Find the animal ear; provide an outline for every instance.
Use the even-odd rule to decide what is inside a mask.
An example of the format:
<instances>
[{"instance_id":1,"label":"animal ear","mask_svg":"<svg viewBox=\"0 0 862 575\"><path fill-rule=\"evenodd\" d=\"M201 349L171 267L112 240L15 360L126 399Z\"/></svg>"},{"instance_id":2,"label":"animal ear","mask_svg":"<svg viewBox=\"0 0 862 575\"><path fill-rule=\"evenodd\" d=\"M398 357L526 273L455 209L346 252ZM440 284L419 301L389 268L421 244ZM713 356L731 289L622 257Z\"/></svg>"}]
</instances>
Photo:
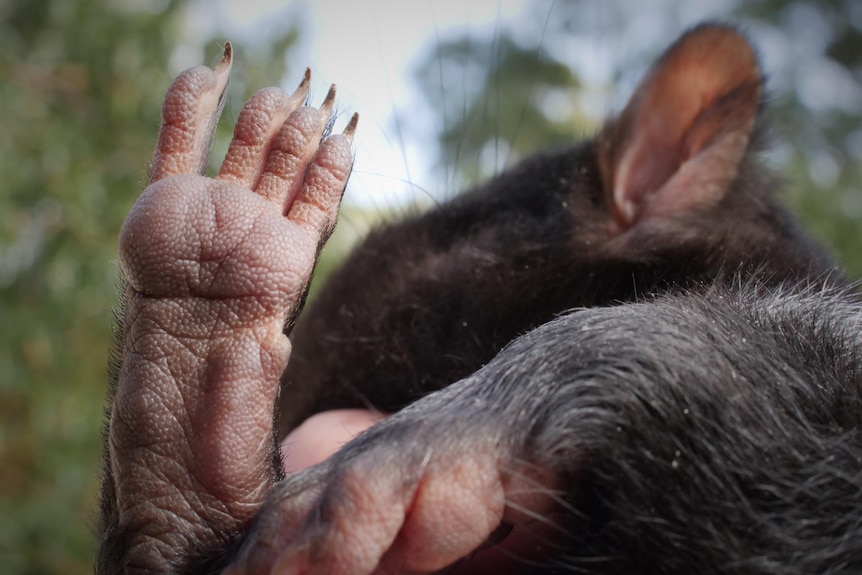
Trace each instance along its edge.
<instances>
[{"instance_id":1,"label":"animal ear","mask_svg":"<svg viewBox=\"0 0 862 575\"><path fill-rule=\"evenodd\" d=\"M615 221L624 231L644 218L671 217L717 203L724 195L735 177L748 147L760 102L763 82L756 55L747 40L734 29L716 25L707 25L696 28L682 36L658 61L641 83L622 113L604 127L598 138L599 162L603 183Z\"/></svg>"}]
</instances>

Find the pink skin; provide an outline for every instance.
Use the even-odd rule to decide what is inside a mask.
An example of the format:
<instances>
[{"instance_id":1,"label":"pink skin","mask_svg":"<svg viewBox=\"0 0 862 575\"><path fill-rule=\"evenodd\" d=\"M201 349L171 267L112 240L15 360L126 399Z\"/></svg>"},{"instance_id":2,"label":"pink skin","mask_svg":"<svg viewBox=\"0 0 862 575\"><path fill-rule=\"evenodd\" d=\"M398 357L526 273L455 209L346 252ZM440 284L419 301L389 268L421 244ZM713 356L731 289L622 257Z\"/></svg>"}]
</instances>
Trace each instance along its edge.
<instances>
[{"instance_id":1,"label":"pink skin","mask_svg":"<svg viewBox=\"0 0 862 575\"><path fill-rule=\"evenodd\" d=\"M281 444L282 462L287 473L295 473L324 461L363 431L387 416L377 411L357 409L343 409L323 412L312 416L288 434ZM514 559L540 560L548 549L548 540L554 535L551 528L541 528L535 523L524 523L515 527L502 541L496 542L489 540L482 549L475 552L450 573L456 575L492 573L502 575L515 575L522 570L523 562Z\"/></svg>"},{"instance_id":2,"label":"pink skin","mask_svg":"<svg viewBox=\"0 0 862 575\"><path fill-rule=\"evenodd\" d=\"M286 320L296 316L320 247L333 225L352 164L351 142L356 125L355 115L343 133L320 141L333 107L334 89L319 109L303 106L308 90L308 74L292 96L272 87L251 97L237 119L234 136L217 178L201 176L226 90L231 64L229 45L215 70L199 67L183 72L168 89L149 182L121 229L119 255L125 281L122 362L107 435L112 484L105 490L117 512L126 573L168 573L180 571L189 555L219 548L258 521L238 560L226 573L433 573L474 552L502 523L525 524L531 514L546 514L554 482L514 462L503 462L497 446L466 436L421 459L402 460L406 455L378 442L329 477L326 458L356 434L383 418L382 414L353 410L319 414L294 431L282 445L288 472L323 462L292 478L284 485L301 488L285 498L265 500L277 476L272 466L273 410L291 346L283 331Z\"/></svg>"},{"instance_id":3,"label":"pink skin","mask_svg":"<svg viewBox=\"0 0 862 575\"><path fill-rule=\"evenodd\" d=\"M343 409L327 411L313 416L289 433L281 443L281 452L284 469L287 474L298 472L322 462L363 431L385 417L383 413L359 409Z\"/></svg>"},{"instance_id":4,"label":"pink skin","mask_svg":"<svg viewBox=\"0 0 862 575\"><path fill-rule=\"evenodd\" d=\"M356 117L344 132L320 142L334 102L332 91L319 110L305 106L308 76L293 95L267 88L251 98L238 118L234 138L216 179L201 176L227 84L232 57L229 44L217 69L196 68L183 73L168 90L149 185L131 211L120 235L120 261L125 281L122 363L108 431L110 474L105 491L119 522L111 537L126 573L173 573L190 570L186 560L197 554L213 554L245 533L242 547L225 572L233 575L310 573L347 575L433 573L459 562L456 573L515 573L523 566L508 557L539 558L564 528L553 523L553 514L567 503L559 497L559 482L541 453L526 453L507 444L495 417L477 417L460 426L446 409L390 416L358 410L321 413L292 432L281 447L289 477L277 485L273 464L273 408L291 348L282 328L297 313L321 244L333 225L352 163L351 143ZM736 131L719 130L721 138L707 137L728 118L722 113L694 114L680 128L690 155L717 155L720 164L732 165L748 144ZM610 168L624 163L621 179L604 182L618 205L620 185L637 195L654 174L651 165L641 165L643 142L627 149L628 138L619 138L620 145L600 147L604 174L620 174ZM678 193L692 176L683 172L644 200L640 216L624 205L615 216L622 228L664 206L680 212L688 200L698 205L711 199ZM726 66L729 53L749 64L729 68L758 70L746 42L732 33L711 32L699 39L695 63L718 53ZM654 73L613 128L626 131L643 119L636 115L648 99L668 100ZM721 192L735 171L707 169L703 190ZM665 60L668 75L688 81L686 58ZM500 525L514 525L513 534L490 551L475 551L505 535ZM340 446L377 422L378 427L333 456ZM734 117L746 135L753 112ZM742 92L754 108L760 92ZM469 413L485 415L481 400ZM758 76L743 84L760 87Z\"/></svg>"},{"instance_id":5,"label":"pink skin","mask_svg":"<svg viewBox=\"0 0 862 575\"><path fill-rule=\"evenodd\" d=\"M271 465L272 410L278 391L278 381L288 359L291 346L282 331L286 319L294 313L309 279L321 241L334 223L352 163L351 142L355 117L343 134L320 140L332 110L334 92L330 93L320 110L302 106L308 91L308 74L292 97L275 88L260 91L249 100L238 119L234 138L217 178L201 176L228 82L231 63L230 44L216 70L200 67L187 70L173 82L164 100L160 133L148 184L121 229L119 255L125 282L123 361L109 425L108 443L120 529L130 534L125 560L129 572L168 572L187 552L183 540L213 544L241 528L255 515L274 478Z\"/></svg>"}]
</instances>

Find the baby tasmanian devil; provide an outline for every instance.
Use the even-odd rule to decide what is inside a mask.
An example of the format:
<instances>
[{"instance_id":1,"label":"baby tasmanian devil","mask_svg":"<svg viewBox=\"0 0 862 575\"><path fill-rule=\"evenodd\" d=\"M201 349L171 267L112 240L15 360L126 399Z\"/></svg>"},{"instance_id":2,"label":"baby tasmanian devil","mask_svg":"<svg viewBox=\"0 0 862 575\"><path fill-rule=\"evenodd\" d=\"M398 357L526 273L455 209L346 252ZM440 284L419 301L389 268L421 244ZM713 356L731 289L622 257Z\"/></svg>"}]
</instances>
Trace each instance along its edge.
<instances>
[{"instance_id":1,"label":"baby tasmanian devil","mask_svg":"<svg viewBox=\"0 0 862 575\"><path fill-rule=\"evenodd\" d=\"M355 117L343 134L320 139L330 115L333 92L319 109L304 106L308 77L292 96L271 88L253 96L238 118L234 138L217 179L199 176L227 84L231 48L214 71L199 67L183 73L168 90L150 183L124 223L119 246L125 285L118 378L108 429L99 572L169 573L432 573L452 567L457 573L857 573L862 571L862 309L836 265L775 199L773 178L760 160L763 77L751 45L733 28L706 24L683 34L649 70L624 110L606 123L594 139L540 154L428 213L382 227L361 244L296 323L319 248L330 232L350 169ZM290 473L291 441L278 456L277 440L314 415L336 408L369 408L388 415L320 464Z\"/></svg>"}]
</instances>

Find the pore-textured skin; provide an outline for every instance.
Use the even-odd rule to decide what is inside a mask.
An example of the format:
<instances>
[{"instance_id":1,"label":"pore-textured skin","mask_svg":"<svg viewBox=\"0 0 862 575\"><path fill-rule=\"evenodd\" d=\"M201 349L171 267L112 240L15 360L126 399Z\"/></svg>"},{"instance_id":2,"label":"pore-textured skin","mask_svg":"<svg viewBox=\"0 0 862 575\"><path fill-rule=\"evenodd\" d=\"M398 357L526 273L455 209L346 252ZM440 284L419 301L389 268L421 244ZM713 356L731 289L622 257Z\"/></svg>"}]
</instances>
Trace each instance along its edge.
<instances>
[{"instance_id":1,"label":"pore-textured skin","mask_svg":"<svg viewBox=\"0 0 862 575\"><path fill-rule=\"evenodd\" d=\"M172 84L164 101L163 120L149 184L131 211L121 230L119 253L125 291L122 325L122 356L107 435L108 464L103 495L103 521L99 568L105 572L174 572L186 569L190 555L200 549L223 547L248 525L277 476L273 466L273 405L278 395L278 378L288 361L290 344L282 329L299 311L319 248L332 228L352 163L350 143L355 120L345 135L321 139L329 120L333 93L320 110L302 106L307 94L308 76L292 97L272 88L252 96L238 120L236 134L219 178L200 176L228 81L232 53L228 44L223 61L214 71L198 67L185 72Z\"/></svg>"},{"instance_id":2,"label":"pore-textured skin","mask_svg":"<svg viewBox=\"0 0 862 575\"><path fill-rule=\"evenodd\" d=\"M330 231L350 168L353 120L344 135L320 139L330 119L331 93L320 110L302 106L308 78L292 97L270 88L247 103L218 179L198 175L226 85L230 53L214 71L198 68L185 73L169 88L150 183L124 224L119 249L126 288L119 379L108 429L100 572L361 574L432 573L453 567L456 573L665 573L748 574L859 573L862 569L861 308L836 266L775 200L773 179L760 162L762 73L748 41L732 28L708 24L684 34L649 71L623 111L607 122L596 138L529 159L484 185L426 214L381 228L363 243L294 326L320 245ZM348 407L392 412L321 464L284 478L275 440L319 411Z\"/></svg>"}]
</instances>

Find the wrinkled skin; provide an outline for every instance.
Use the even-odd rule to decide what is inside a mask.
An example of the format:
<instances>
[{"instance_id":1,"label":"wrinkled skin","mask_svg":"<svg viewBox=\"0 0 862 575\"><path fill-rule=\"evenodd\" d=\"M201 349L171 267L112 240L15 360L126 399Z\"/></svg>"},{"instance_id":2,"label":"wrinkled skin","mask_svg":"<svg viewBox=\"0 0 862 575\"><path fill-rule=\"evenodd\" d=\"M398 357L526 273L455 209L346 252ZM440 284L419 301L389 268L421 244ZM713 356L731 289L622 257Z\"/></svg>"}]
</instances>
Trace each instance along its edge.
<instances>
[{"instance_id":1,"label":"wrinkled skin","mask_svg":"<svg viewBox=\"0 0 862 575\"><path fill-rule=\"evenodd\" d=\"M108 429L109 466L104 493L103 545L100 552L100 569L130 572L171 572L201 569L189 556L221 554L244 531L282 470L275 466L273 415L279 377L290 355L290 342L284 334L299 311L320 246L331 231L352 161L350 147L355 118L343 135L321 139L330 117L332 93L319 111L302 105L307 93L308 77L293 96L271 88L253 95L238 118L233 141L217 178L200 176L227 86L231 57L229 46L221 63L214 71L199 67L185 72L170 86L163 108L163 122L151 170L151 180L125 221L120 238L120 259L125 283L122 362ZM383 416L374 412L322 413L285 442L289 446L309 434L319 443L321 425L333 435L329 446L311 446L305 455L285 448L284 467L291 472L319 462L341 444ZM418 565L423 572L443 567L477 547L502 519L504 498L501 491L483 526L445 553L429 548ZM472 495L463 489L449 490L445 482L431 501L467 499L464 510L484 505L487 483L501 489L492 458L483 467L465 471L476 476ZM234 565L229 572L265 572L276 557L259 550L245 566ZM443 514L420 542L449 524L454 517ZM276 570L301 564L285 555ZM356 557L346 556L342 565L360 566ZM353 426L345 426L344 416L353 417ZM333 430L329 417L337 417L338 428Z\"/></svg>"},{"instance_id":2,"label":"wrinkled skin","mask_svg":"<svg viewBox=\"0 0 862 575\"><path fill-rule=\"evenodd\" d=\"M330 119L334 92L319 110L303 105L308 89L308 76L292 96L271 87L251 97L238 119L234 137L217 178L200 176L228 83L232 55L228 44L223 61L214 71L204 68L189 69L173 82L164 101L162 125L148 185L126 219L120 235L120 261L125 283L122 360L108 431L109 468L105 495L110 514L100 561L118 561L129 572L172 572L180 569L192 549L222 546L248 524L277 476L273 468L273 407L278 391L278 380L291 351L284 329L286 322L292 322L301 305L320 246L332 228L352 163L351 141L355 118L344 134L321 139Z\"/></svg>"},{"instance_id":3,"label":"wrinkled skin","mask_svg":"<svg viewBox=\"0 0 862 575\"><path fill-rule=\"evenodd\" d=\"M118 383L108 430L99 572L277 574L501 573L853 573L862 568L862 490L860 310L833 265L775 202L753 146L762 79L752 49L735 30L706 26L683 36L650 72L622 114L609 122L595 141L538 157L430 215L371 238L331 292L306 314L312 327L293 329L321 243L330 231L350 169L354 119L343 134L320 139L330 118L331 96L319 110L303 106L308 78L292 96L270 88L252 97L237 121L234 139L217 179L200 176L226 85L231 52L213 72L200 67L182 74L168 91L150 182L121 230L120 259L126 284ZM287 365L279 412L288 422L286 439L277 447L273 411ZM392 317L405 320L402 332L376 328ZM410 369L427 348L435 351L422 369ZM815 277L823 294L806 286Z\"/></svg>"}]
</instances>

